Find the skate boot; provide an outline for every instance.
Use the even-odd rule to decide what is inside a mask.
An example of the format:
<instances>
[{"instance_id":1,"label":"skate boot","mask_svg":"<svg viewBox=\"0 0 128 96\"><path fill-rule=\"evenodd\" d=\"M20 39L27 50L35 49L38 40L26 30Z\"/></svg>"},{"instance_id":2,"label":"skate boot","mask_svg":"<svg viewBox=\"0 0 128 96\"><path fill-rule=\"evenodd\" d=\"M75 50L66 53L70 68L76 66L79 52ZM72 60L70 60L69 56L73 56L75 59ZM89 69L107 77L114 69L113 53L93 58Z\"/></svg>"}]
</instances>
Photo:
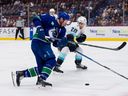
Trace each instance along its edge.
<instances>
[{"instance_id":1,"label":"skate boot","mask_svg":"<svg viewBox=\"0 0 128 96\"><path fill-rule=\"evenodd\" d=\"M44 86L42 87L51 86L52 88L52 84L48 82L47 82L40 77L38 77L38 81L36 82L39 82L35 84L40 85Z\"/></svg>"},{"instance_id":2,"label":"skate boot","mask_svg":"<svg viewBox=\"0 0 128 96\"><path fill-rule=\"evenodd\" d=\"M22 79L24 78L24 74L23 71L16 71L16 82L17 86L20 86L21 80Z\"/></svg>"},{"instance_id":3,"label":"skate boot","mask_svg":"<svg viewBox=\"0 0 128 96\"><path fill-rule=\"evenodd\" d=\"M41 80L39 76L38 75L36 85L41 85Z\"/></svg>"},{"instance_id":4,"label":"skate boot","mask_svg":"<svg viewBox=\"0 0 128 96\"><path fill-rule=\"evenodd\" d=\"M59 73L65 73L61 70L60 69L58 66L54 66L56 67L52 70Z\"/></svg>"},{"instance_id":5,"label":"skate boot","mask_svg":"<svg viewBox=\"0 0 128 96\"><path fill-rule=\"evenodd\" d=\"M77 67L75 68L82 69L87 69L87 66L80 64L79 64L75 66Z\"/></svg>"},{"instance_id":6,"label":"skate boot","mask_svg":"<svg viewBox=\"0 0 128 96\"><path fill-rule=\"evenodd\" d=\"M87 69L87 67L86 66L81 64L82 60L82 59L78 60L75 60L76 68L79 69Z\"/></svg>"}]
</instances>

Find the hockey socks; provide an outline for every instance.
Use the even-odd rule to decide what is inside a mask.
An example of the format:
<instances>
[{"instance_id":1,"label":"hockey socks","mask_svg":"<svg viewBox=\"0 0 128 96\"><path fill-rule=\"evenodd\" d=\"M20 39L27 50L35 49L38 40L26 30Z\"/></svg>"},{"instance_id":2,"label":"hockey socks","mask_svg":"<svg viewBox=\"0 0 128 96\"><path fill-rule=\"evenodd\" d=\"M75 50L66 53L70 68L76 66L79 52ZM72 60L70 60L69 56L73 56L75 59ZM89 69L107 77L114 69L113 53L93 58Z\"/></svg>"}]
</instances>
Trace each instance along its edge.
<instances>
[{"instance_id":1,"label":"hockey socks","mask_svg":"<svg viewBox=\"0 0 128 96\"><path fill-rule=\"evenodd\" d=\"M21 71L16 71L16 82L17 86L20 86L21 80L22 79L26 77L30 77L39 76L40 75L41 80L43 80L45 81L41 81L39 82L43 83L42 86L46 87L45 86L44 82L45 83L47 83L45 80L49 77L49 76L51 73L52 69L47 67L43 67L41 73L39 75L38 69L37 67L34 67L29 69ZM52 86L52 84L46 84L47 85Z\"/></svg>"}]
</instances>

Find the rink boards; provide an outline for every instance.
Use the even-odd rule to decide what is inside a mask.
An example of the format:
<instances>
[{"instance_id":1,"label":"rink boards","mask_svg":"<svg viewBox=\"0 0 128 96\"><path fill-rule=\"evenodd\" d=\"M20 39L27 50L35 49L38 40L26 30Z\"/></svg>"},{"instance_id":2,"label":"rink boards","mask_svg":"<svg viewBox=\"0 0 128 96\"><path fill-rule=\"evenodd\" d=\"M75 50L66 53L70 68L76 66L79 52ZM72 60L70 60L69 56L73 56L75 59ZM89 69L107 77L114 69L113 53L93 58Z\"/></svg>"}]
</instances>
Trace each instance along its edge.
<instances>
[{"instance_id":1,"label":"rink boards","mask_svg":"<svg viewBox=\"0 0 128 96\"><path fill-rule=\"evenodd\" d=\"M110 27L87 27L86 29L87 41L128 41L128 27L126 26L112 26ZM1 28L0 29L0 40L15 40L15 38L16 28L14 27L3 27ZM28 40L32 39L32 37L35 32L35 28L30 27L29 29L29 27L25 27L24 30L24 34L26 39L27 38L26 40ZM21 40L19 37L18 40Z\"/></svg>"}]
</instances>

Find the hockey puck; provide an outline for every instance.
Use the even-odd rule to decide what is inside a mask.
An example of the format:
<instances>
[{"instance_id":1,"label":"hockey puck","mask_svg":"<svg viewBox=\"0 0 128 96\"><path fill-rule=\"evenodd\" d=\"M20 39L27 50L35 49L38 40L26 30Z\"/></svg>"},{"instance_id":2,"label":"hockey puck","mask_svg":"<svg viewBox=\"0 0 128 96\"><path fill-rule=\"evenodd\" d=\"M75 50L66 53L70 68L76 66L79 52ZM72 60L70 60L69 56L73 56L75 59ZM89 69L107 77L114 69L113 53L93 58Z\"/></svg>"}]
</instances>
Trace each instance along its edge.
<instances>
[{"instance_id":1,"label":"hockey puck","mask_svg":"<svg viewBox=\"0 0 128 96\"><path fill-rule=\"evenodd\" d=\"M85 83L85 86L89 86L90 84L89 83Z\"/></svg>"}]
</instances>

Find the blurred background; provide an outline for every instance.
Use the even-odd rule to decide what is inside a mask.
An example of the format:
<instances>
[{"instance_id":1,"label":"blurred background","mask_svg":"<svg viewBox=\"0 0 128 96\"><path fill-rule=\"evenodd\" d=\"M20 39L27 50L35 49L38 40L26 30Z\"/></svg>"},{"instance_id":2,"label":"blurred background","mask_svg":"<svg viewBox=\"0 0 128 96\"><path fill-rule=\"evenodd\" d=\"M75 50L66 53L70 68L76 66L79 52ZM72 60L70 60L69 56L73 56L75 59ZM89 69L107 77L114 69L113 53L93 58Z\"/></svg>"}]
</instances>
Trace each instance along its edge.
<instances>
[{"instance_id":1,"label":"blurred background","mask_svg":"<svg viewBox=\"0 0 128 96\"><path fill-rule=\"evenodd\" d=\"M68 13L71 17L72 21L76 21L77 18L82 15L86 16L88 23L87 25L90 26L127 26L128 24L128 0L0 0L0 27L14 27L19 16L20 16L24 19L25 23L25 27L28 27L32 25L32 16L37 14L50 12L49 11L50 8L54 8L56 10L56 14L59 12L64 11L68 12Z\"/></svg>"}]
</instances>

